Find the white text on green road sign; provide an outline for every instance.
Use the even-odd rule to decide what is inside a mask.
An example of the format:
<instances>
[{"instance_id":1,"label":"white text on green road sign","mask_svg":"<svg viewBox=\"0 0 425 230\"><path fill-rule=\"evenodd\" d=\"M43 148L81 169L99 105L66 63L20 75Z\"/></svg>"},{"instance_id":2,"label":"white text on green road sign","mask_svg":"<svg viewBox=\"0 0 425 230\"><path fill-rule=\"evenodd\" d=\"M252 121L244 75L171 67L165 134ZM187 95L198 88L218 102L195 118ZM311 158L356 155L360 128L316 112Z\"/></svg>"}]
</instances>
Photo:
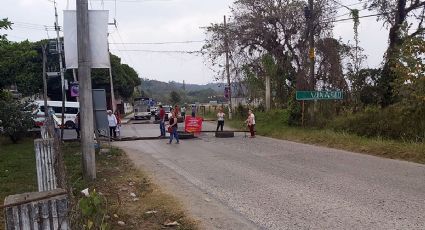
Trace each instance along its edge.
<instances>
[{"instance_id":1,"label":"white text on green road sign","mask_svg":"<svg viewBox=\"0 0 425 230\"><path fill-rule=\"evenodd\" d=\"M297 91L296 94L296 100L339 100L343 99L343 92L341 91Z\"/></svg>"}]
</instances>

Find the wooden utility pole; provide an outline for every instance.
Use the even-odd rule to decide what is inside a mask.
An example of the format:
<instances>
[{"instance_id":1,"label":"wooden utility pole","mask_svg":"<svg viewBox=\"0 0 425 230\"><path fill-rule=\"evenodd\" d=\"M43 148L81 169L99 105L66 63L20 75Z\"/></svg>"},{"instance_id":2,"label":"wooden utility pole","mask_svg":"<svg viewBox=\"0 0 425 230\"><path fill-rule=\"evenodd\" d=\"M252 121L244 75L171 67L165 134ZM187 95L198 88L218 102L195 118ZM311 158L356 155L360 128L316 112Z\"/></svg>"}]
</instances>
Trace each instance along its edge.
<instances>
[{"instance_id":1,"label":"wooden utility pole","mask_svg":"<svg viewBox=\"0 0 425 230\"><path fill-rule=\"evenodd\" d=\"M227 29L226 16L224 16L224 22L225 36L225 40L226 58L226 66L227 84L228 88L229 108L229 120L233 119L232 118L232 98L231 93L232 95L231 85L230 74L229 55L229 45L228 40Z\"/></svg>"},{"instance_id":2,"label":"wooden utility pole","mask_svg":"<svg viewBox=\"0 0 425 230\"><path fill-rule=\"evenodd\" d=\"M83 166L83 174L86 179L92 180L96 179L95 151L94 146L94 127L93 108L92 93L91 70L90 52L89 45L88 0L77 0L76 3L77 27L78 60L78 72L80 92L80 108L81 130L81 146Z\"/></svg>"},{"instance_id":3,"label":"wooden utility pole","mask_svg":"<svg viewBox=\"0 0 425 230\"><path fill-rule=\"evenodd\" d=\"M46 122L49 114L48 113L47 96L47 87L46 70L46 62L47 64L46 50L47 46L44 44L42 45L43 63L43 83L44 95L43 93L44 101L44 108L45 120Z\"/></svg>"},{"instance_id":4,"label":"wooden utility pole","mask_svg":"<svg viewBox=\"0 0 425 230\"><path fill-rule=\"evenodd\" d=\"M310 68L310 75L311 85L313 92L315 89L315 57L314 30L314 26L313 24L315 16L314 9L314 4L313 0L308 0L309 6L309 11L308 26L308 30L309 32L308 37L310 49L309 48Z\"/></svg>"}]
</instances>

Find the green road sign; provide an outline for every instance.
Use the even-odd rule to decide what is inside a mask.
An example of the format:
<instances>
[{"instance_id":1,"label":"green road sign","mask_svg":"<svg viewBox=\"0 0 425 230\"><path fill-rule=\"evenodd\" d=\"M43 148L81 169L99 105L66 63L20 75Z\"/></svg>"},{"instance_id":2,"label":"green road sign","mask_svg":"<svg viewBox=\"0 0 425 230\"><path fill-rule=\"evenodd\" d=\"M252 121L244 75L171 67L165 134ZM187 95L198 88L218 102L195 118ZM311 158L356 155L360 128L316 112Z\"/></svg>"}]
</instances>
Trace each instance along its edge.
<instances>
[{"instance_id":1,"label":"green road sign","mask_svg":"<svg viewBox=\"0 0 425 230\"><path fill-rule=\"evenodd\" d=\"M343 99L343 92L341 91L297 91L296 94L296 100L339 100Z\"/></svg>"}]
</instances>

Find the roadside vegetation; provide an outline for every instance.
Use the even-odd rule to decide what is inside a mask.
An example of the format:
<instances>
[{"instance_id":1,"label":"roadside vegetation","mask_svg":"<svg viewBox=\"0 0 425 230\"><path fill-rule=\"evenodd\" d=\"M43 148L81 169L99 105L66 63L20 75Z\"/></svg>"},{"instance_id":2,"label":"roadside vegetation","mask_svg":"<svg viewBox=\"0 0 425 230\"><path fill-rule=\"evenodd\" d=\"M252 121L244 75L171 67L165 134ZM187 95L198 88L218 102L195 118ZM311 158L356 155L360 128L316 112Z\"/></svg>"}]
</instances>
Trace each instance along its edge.
<instances>
[{"instance_id":1,"label":"roadside vegetation","mask_svg":"<svg viewBox=\"0 0 425 230\"><path fill-rule=\"evenodd\" d=\"M74 209L72 217L74 229L85 229L91 222L93 226L103 226L108 229L197 229L196 223L188 217L182 209L180 203L171 196L162 192L160 188L154 184L147 175L134 167L123 151L113 148L107 153L101 153L97 155L97 178L94 182L88 183L82 179L81 157L79 145L74 143L69 143L64 146L64 154L68 175L68 180L72 189ZM90 197L86 198L81 194L81 190L89 187Z\"/></svg>"},{"instance_id":2,"label":"roadside vegetation","mask_svg":"<svg viewBox=\"0 0 425 230\"><path fill-rule=\"evenodd\" d=\"M62 147L66 167L68 188L71 195L71 218L73 229L184 229L197 229L197 224L185 214L180 203L171 196L162 192L160 188L154 184L146 174L135 168L122 151L114 148L108 153L97 154L97 179L93 182L88 182L82 179L81 157L79 143L67 143ZM14 144L8 137L0 137L0 200L4 200L8 195L37 191L36 165L33 139L25 138ZM80 193L85 187L89 189L90 196L86 197ZM5 226L4 215L0 215L0 226Z\"/></svg>"},{"instance_id":3,"label":"roadside vegetation","mask_svg":"<svg viewBox=\"0 0 425 230\"><path fill-rule=\"evenodd\" d=\"M370 123L364 123L357 132L343 129L346 127L338 123L340 118L322 125L321 127L311 128L313 127L302 127L290 125L290 111L286 110L275 110L268 112L254 111L256 118L256 126L257 134L259 135L298 142L334 148L384 157L394 159L398 159L425 164L425 143L401 138L397 139L392 139L388 136L361 135L364 130L371 129L370 131L365 131L366 134L375 133L379 133L383 134L387 132L385 128L396 126L382 124L382 127L375 126L375 122ZM226 124L235 129L246 129L244 122L246 118L247 110L239 107L233 120L227 120Z\"/></svg>"}]
</instances>

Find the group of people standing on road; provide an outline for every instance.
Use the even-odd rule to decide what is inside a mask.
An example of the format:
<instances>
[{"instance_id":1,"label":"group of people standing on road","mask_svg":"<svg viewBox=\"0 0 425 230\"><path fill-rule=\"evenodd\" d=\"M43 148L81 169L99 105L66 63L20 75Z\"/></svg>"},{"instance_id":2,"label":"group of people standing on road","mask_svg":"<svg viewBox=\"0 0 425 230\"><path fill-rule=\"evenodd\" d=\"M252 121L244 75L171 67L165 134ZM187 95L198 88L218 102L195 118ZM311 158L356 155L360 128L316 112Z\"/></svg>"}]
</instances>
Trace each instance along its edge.
<instances>
[{"instance_id":1,"label":"group of people standing on road","mask_svg":"<svg viewBox=\"0 0 425 230\"><path fill-rule=\"evenodd\" d=\"M248 112L248 116L244 123L246 123L251 135L250 137L253 138L255 137L255 116L251 109ZM218 113L217 114L217 126L216 130L217 132L220 128L220 131L223 131L225 117L225 113L224 113L222 108L220 108Z\"/></svg>"},{"instance_id":2,"label":"group of people standing on road","mask_svg":"<svg viewBox=\"0 0 425 230\"><path fill-rule=\"evenodd\" d=\"M175 107L171 109L170 114L168 119L169 121L167 128L167 132L171 134L167 144L171 144L174 138L176 139L176 143L179 144L178 125L178 118L180 114L179 106L178 108L177 104ZM166 113L162 105L159 105L160 132L160 137L166 137L166 123L165 125L166 117ZM253 138L255 137L255 126L256 122L255 120L255 116L251 109L248 112L248 116L245 122L249 130L251 135L250 137ZM223 131L225 118L226 114L223 112L223 108L220 108L217 114L217 126L216 130L218 133L218 130ZM181 110L181 114L184 118L185 114L185 110L184 106ZM192 110L192 116L195 116L193 108Z\"/></svg>"}]
</instances>

